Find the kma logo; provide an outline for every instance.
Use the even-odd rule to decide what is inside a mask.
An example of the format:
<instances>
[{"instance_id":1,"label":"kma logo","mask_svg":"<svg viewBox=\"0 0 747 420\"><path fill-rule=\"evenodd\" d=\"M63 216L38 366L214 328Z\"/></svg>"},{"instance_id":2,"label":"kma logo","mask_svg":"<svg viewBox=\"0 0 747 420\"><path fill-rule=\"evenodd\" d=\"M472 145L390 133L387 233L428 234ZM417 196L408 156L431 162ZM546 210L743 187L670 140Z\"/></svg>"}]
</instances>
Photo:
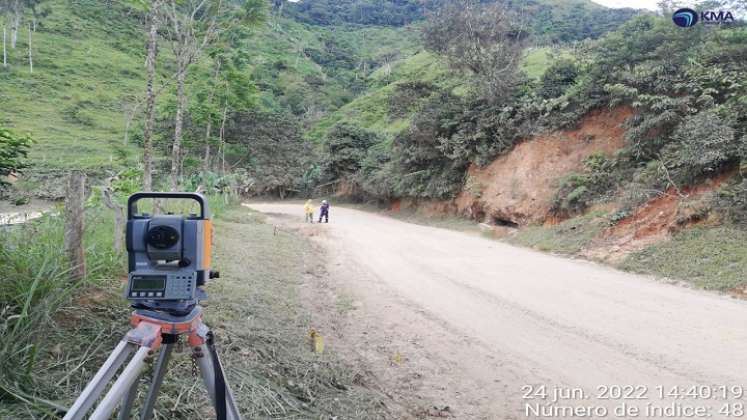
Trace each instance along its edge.
<instances>
[{"instance_id":1,"label":"kma logo","mask_svg":"<svg viewBox=\"0 0 747 420\"><path fill-rule=\"evenodd\" d=\"M732 23L736 20L733 15L730 11L717 11L719 12L711 11L701 12L701 19L704 24L718 24Z\"/></svg>"},{"instance_id":2,"label":"kma logo","mask_svg":"<svg viewBox=\"0 0 747 420\"><path fill-rule=\"evenodd\" d=\"M731 11L704 11L698 14L695 10L688 8L683 8L676 11L673 15L672 19L675 24L681 27L688 28L693 26L700 21L704 24L727 24L735 22L735 18Z\"/></svg>"},{"instance_id":3,"label":"kma logo","mask_svg":"<svg viewBox=\"0 0 747 420\"><path fill-rule=\"evenodd\" d=\"M687 8L683 8L676 11L673 15L673 20L675 24L681 27L685 27L685 28L694 26L698 21L698 14L694 10Z\"/></svg>"}]
</instances>

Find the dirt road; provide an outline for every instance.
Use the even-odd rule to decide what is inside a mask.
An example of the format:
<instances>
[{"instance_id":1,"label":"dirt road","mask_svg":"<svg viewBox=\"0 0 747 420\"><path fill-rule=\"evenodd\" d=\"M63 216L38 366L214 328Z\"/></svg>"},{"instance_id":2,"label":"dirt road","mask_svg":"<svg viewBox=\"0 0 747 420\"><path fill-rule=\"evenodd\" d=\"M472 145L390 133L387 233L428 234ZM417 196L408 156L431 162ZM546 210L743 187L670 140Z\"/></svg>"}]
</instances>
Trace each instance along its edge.
<instances>
[{"instance_id":1,"label":"dirt road","mask_svg":"<svg viewBox=\"0 0 747 420\"><path fill-rule=\"evenodd\" d=\"M403 404L420 406L423 411L410 414L467 418L513 419L534 418L684 418L688 414L671 415L657 411L658 407L703 407L712 418L727 418L724 405L747 401L747 396L722 395L722 388L701 389L697 395L660 397L659 385L668 393L674 385L685 389L694 385L747 387L747 304L727 297L671 285L586 262L546 255L469 234L405 223L387 217L333 206L331 224L303 226L301 205L280 204L251 204L252 208L271 215L280 223L303 230L328 249L328 271L334 294L348 297L350 311L341 311L329 343L346 351L381 381L384 391ZM556 410L565 407L605 410L574 417ZM624 402L651 412L637 415L613 411ZM571 397L553 402L556 390L566 391L579 388ZM541 393L544 384L547 398L527 398L528 387ZM616 386L632 388L617 396ZM553 411L537 411L535 403Z\"/></svg>"}]
</instances>

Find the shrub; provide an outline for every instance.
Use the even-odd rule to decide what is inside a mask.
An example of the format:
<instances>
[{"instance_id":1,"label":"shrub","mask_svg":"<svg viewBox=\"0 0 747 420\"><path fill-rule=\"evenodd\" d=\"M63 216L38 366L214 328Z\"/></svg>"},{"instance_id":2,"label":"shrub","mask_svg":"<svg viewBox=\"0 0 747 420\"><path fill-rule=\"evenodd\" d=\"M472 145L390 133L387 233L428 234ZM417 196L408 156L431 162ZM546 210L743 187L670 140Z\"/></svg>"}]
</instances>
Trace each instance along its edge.
<instances>
[{"instance_id":1,"label":"shrub","mask_svg":"<svg viewBox=\"0 0 747 420\"><path fill-rule=\"evenodd\" d=\"M541 78L540 85L538 89L539 96L546 99L558 97L564 94L569 87L576 83L579 74L579 70L576 63L572 60L566 59L561 59L552 64L545 72Z\"/></svg>"},{"instance_id":2,"label":"shrub","mask_svg":"<svg viewBox=\"0 0 747 420\"><path fill-rule=\"evenodd\" d=\"M713 109L701 112L685 121L675 132L673 136L673 141L663 148L661 153L663 161L671 176L673 181L680 184L689 185L703 178L717 174L726 167L733 166L739 162L741 158L747 156L747 147L744 143L744 139L739 140L734 129L727 124Z\"/></svg>"},{"instance_id":3,"label":"shrub","mask_svg":"<svg viewBox=\"0 0 747 420\"><path fill-rule=\"evenodd\" d=\"M2 178L27 167L25 160L32 142L29 136L18 136L9 130L5 129L0 126L0 187L6 186L6 181Z\"/></svg>"},{"instance_id":4,"label":"shrub","mask_svg":"<svg viewBox=\"0 0 747 420\"><path fill-rule=\"evenodd\" d=\"M382 199L388 199L394 196L394 181L392 169L392 158L390 152L390 145L386 142L382 142L369 148L366 155L361 164L361 167L356 180L362 191L370 196Z\"/></svg>"},{"instance_id":5,"label":"shrub","mask_svg":"<svg viewBox=\"0 0 747 420\"><path fill-rule=\"evenodd\" d=\"M431 95L437 89L434 85L428 82L411 81L395 84L395 91L393 95L389 97L389 114L394 117L404 117L410 114L423 99Z\"/></svg>"},{"instance_id":6,"label":"shrub","mask_svg":"<svg viewBox=\"0 0 747 420\"><path fill-rule=\"evenodd\" d=\"M714 210L726 217L729 221L740 224L747 224L747 179L743 179L739 182L722 188L715 194L714 201Z\"/></svg>"},{"instance_id":7,"label":"shrub","mask_svg":"<svg viewBox=\"0 0 747 420\"><path fill-rule=\"evenodd\" d=\"M567 175L560 182L559 190L556 194L551 211L557 214L568 215L583 213L592 203L608 199L616 184L613 176L616 165L615 161L601 154L596 154L587 158L584 162L584 172Z\"/></svg>"},{"instance_id":8,"label":"shrub","mask_svg":"<svg viewBox=\"0 0 747 420\"><path fill-rule=\"evenodd\" d=\"M340 180L355 175L361 168L362 162L367 155L368 148L380 141L377 135L354 125L346 123L340 123L333 127L327 135L325 143L325 153L324 162L325 174L329 180Z\"/></svg>"},{"instance_id":9,"label":"shrub","mask_svg":"<svg viewBox=\"0 0 747 420\"><path fill-rule=\"evenodd\" d=\"M391 174L394 195L405 197L436 198L451 198L458 192L463 184L465 172L469 163L464 157L451 154L446 148L457 127L457 120L462 110L461 104L458 99L447 93L443 93L433 97L426 103L421 111L413 117L413 121L408 131L397 136L392 145L392 161Z\"/></svg>"},{"instance_id":10,"label":"shrub","mask_svg":"<svg viewBox=\"0 0 747 420\"><path fill-rule=\"evenodd\" d=\"M301 127L299 121L289 113L275 112L254 111L236 113L226 126L226 138L233 141L226 146L226 160L236 162L234 172L241 169L240 181L243 192L255 194L276 194L283 199L288 193L296 192L296 188L306 169L308 158L314 156L310 145L301 138Z\"/></svg>"}]
</instances>

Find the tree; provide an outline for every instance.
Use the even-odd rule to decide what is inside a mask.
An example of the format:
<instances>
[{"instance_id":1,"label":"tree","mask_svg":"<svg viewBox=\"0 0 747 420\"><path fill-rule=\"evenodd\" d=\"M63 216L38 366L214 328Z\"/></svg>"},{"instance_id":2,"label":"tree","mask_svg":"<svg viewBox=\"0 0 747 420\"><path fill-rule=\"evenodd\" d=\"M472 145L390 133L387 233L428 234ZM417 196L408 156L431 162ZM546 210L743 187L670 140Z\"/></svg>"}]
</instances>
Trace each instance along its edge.
<instances>
[{"instance_id":1,"label":"tree","mask_svg":"<svg viewBox=\"0 0 747 420\"><path fill-rule=\"evenodd\" d=\"M153 157L152 142L153 132L155 121L155 101L154 84L156 76L156 68L158 33L160 9L162 5L160 0L153 0L148 14L147 25L148 40L146 62L147 75L146 100L146 118L143 136L143 160L144 164L143 185L145 191L152 191L152 163Z\"/></svg>"},{"instance_id":2,"label":"tree","mask_svg":"<svg viewBox=\"0 0 747 420\"><path fill-rule=\"evenodd\" d=\"M699 113L687 119L675 130L672 136L672 142L666 145L661 152L661 157L673 181L685 184L691 184L701 179L721 172L724 168L735 167L742 159L747 158L747 145L739 137L735 129L722 119L715 110L708 110Z\"/></svg>"},{"instance_id":3,"label":"tree","mask_svg":"<svg viewBox=\"0 0 747 420\"><path fill-rule=\"evenodd\" d=\"M327 135L325 142L326 151L325 164L325 174L332 180L339 180L350 177L358 172L369 148L380 140L376 134L362 129L354 125L345 123L341 123L334 126Z\"/></svg>"},{"instance_id":4,"label":"tree","mask_svg":"<svg viewBox=\"0 0 747 420\"><path fill-rule=\"evenodd\" d=\"M230 157L234 165L246 170L250 178L250 184L244 188L256 194L275 193L282 199L290 192L296 190L296 185L302 180L307 168L306 163L312 152L310 146L302 137L300 124L294 116L286 113L274 112L251 111L236 113L226 126L226 138L233 151Z\"/></svg>"},{"instance_id":5,"label":"tree","mask_svg":"<svg viewBox=\"0 0 747 420\"><path fill-rule=\"evenodd\" d=\"M18 36L18 31L21 25L21 21L25 12L27 9L31 10L33 17L29 27L35 32L38 18L49 13L49 11L40 11L39 7L43 2L45 0L0 0L0 11L4 12L10 21L11 31L10 43L12 50L16 48Z\"/></svg>"},{"instance_id":6,"label":"tree","mask_svg":"<svg viewBox=\"0 0 747 420\"><path fill-rule=\"evenodd\" d=\"M213 2L206 0L168 0L162 9L164 15L168 23L165 27L168 40L170 41L176 62L176 92L177 100L174 121L174 137L172 145L170 184L172 190L176 191L181 173L182 143L184 112L187 105L187 95L185 83L190 66L197 61L205 49L221 37L223 33L239 23L248 24L255 24L264 19L265 2L260 0L246 0L237 6L232 3L221 0Z\"/></svg>"},{"instance_id":7,"label":"tree","mask_svg":"<svg viewBox=\"0 0 747 420\"><path fill-rule=\"evenodd\" d=\"M538 93L540 96L546 99L559 97L571 86L575 83L579 75L579 70L577 65L572 59L561 58L550 66L541 77Z\"/></svg>"},{"instance_id":8,"label":"tree","mask_svg":"<svg viewBox=\"0 0 747 420\"><path fill-rule=\"evenodd\" d=\"M6 177L21 170L28 166L24 159L27 157L28 151L33 141L27 136L19 136L10 131L0 126L0 177ZM0 178L0 186L7 185L6 181L2 178Z\"/></svg>"},{"instance_id":9,"label":"tree","mask_svg":"<svg viewBox=\"0 0 747 420\"><path fill-rule=\"evenodd\" d=\"M423 18L423 2L416 0L390 0L386 1L376 0L303 0L295 2L288 2L289 14L294 16L298 20L305 23L321 25L329 25L349 23L367 25L402 26ZM282 4L281 0L273 0L274 4Z\"/></svg>"},{"instance_id":10,"label":"tree","mask_svg":"<svg viewBox=\"0 0 747 420\"><path fill-rule=\"evenodd\" d=\"M23 12L22 4L20 0L9 0L9 6L11 26L11 48L15 50L18 36L18 31Z\"/></svg>"},{"instance_id":11,"label":"tree","mask_svg":"<svg viewBox=\"0 0 747 420\"><path fill-rule=\"evenodd\" d=\"M208 52L212 63L211 74L202 76L193 86L195 93L196 100L190 112L195 123L201 124L205 127L203 158L203 171L207 172L212 170L212 164L215 147L213 128L218 127L218 135L217 154L221 162L221 172L225 173L225 157L224 153L225 125L232 111L244 111L250 109L254 104L255 87L246 68L249 58L246 52L240 47L248 36L248 32L241 26L228 30Z\"/></svg>"},{"instance_id":12,"label":"tree","mask_svg":"<svg viewBox=\"0 0 747 420\"><path fill-rule=\"evenodd\" d=\"M441 93L430 98L413 118L410 128L395 138L392 147L392 159L389 176L392 180L392 187L394 195L402 197L443 198L451 198L457 193L463 184L464 174L469 163L464 159L455 159L448 156L443 152L443 143L452 137L458 128L456 123L464 110L459 99L448 93Z\"/></svg>"},{"instance_id":13,"label":"tree","mask_svg":"<svg viewBox=\"0 0 747 420\"><path fill-rule=\"evenodd\" d=\"M423 29L423 37L426 48L447 58L451 66L472 76L474 87L485 97L497 102L504 97L516 83L523 49L523 42L528 35L518 23L517 17L500 3L482 4L475 0L457 0L433 11Z\"/></svg>"},{"instance_id":14,"label":"tree","mask_svg":"<svg viewBox=\"0 0 747 420\"><path fill-rule=\"evenodd\" d=\"M40 17L44 17L51 13L49 9L44 10L40 10L40 5L46 0L23 0L25 7L31 10L32 16L31 28L35 32L37 27L37 23Z\"/></svg>"},{"instance_id":15,"label":"tree","mask_svg":"<svg viewBox=\"0 0 747 420\"><path fill-rule=\"evenodd\" d=\"M278 18L282 17L283 9L287 0L272 0L272 8L275 13L276 18Z\"/></svg>"}]
</instances>

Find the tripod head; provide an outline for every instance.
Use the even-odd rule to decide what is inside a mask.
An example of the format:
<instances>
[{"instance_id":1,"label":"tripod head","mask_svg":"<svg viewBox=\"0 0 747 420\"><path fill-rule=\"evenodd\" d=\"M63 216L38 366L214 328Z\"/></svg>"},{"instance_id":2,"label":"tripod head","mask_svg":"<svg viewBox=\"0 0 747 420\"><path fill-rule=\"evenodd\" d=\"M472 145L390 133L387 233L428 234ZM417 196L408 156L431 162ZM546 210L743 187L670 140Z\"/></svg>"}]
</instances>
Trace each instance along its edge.
<instances>
[{"instance_id":1,"label":"tripod head","mask_svg":"<svg viewBox=\"0 0 747 420\"><path fill-rule=\"evenodd\" d=\"M219 273L211 271L212 225L207 200L199 193L140 192L132 195L128 200L126 244L128 253L128 284L125 297L130 300L135 308L163 312L176 316L186 315L202 300L206 299L207 295L202 289L208 280L219 277ZM196 202L199 206L199 212L184 215L171 213L163 214L156 214L163 201L185 200ZM138 202L147 198L155 200L152 205L152 213L138 211Z\"/></svg>"}]
</instances>

